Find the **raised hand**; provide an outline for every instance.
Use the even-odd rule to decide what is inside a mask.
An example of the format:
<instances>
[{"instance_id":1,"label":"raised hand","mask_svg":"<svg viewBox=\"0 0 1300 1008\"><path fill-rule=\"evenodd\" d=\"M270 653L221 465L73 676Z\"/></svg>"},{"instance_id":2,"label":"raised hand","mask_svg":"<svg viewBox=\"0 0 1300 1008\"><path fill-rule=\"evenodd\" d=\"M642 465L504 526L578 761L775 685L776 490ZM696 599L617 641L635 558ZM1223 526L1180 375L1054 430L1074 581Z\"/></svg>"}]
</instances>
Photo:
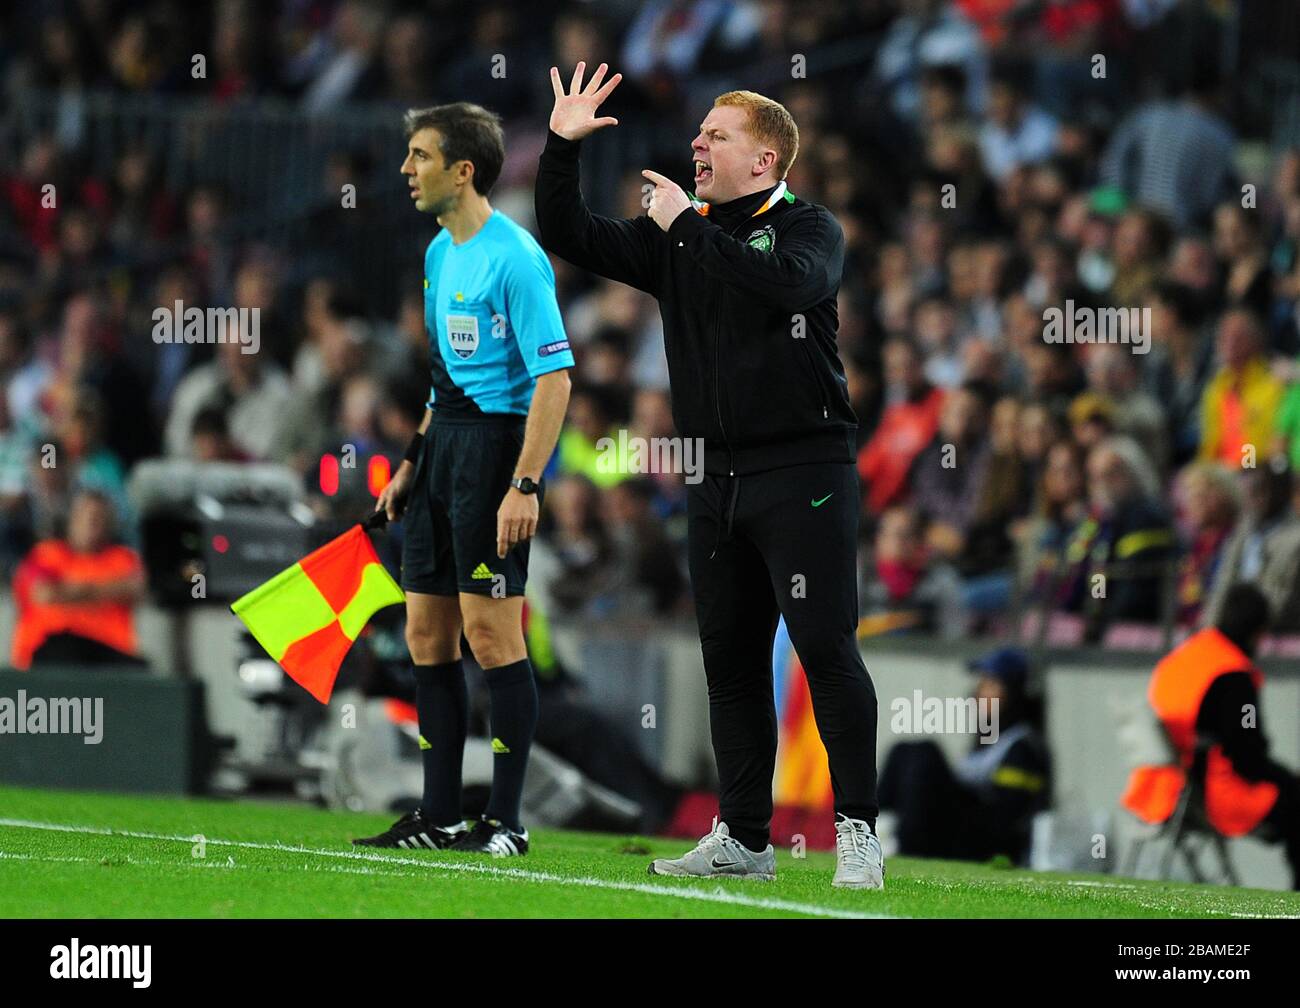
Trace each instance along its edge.
<instances>
[{"instance_id":1,"label":"raised hand","mask_svg":"<svg viewBox=\"0 0 1300 1008\"><path fill-rule=\"evenodd\" d=\"M595 112L622 80L622 74L616 74L601 86L608 68L606 63L600 64L584 89L582 81L586 63L580 60L575 69L567 95L564 90L558 69L551 66L550 73L555 100L549 123L551 131L568 140L580 140L601 128L618 124L618 119L608 116L596 118Z\"/></svg>"}]
</instances>

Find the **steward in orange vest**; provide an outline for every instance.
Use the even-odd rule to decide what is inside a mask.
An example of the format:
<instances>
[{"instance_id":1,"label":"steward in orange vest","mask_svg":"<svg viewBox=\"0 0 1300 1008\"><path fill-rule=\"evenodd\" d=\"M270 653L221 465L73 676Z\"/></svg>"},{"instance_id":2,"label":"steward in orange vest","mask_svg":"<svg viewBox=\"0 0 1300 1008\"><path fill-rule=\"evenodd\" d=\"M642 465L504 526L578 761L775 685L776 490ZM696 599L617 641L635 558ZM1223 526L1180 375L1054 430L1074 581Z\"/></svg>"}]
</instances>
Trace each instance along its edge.
<instances>
[{"instance_id":1,"label":"steward in orange vest","mask_svg":"<svg viewBox=\"0 0 1300 1008\"><path fill-rule=\"evenodd\" d=\"M33 547L15 572L13 587L17 609L17 620L9 658L15 668L28 669L43 647L70 663L124 659L129 661L138 652L132 605L144 592L145 580L139 555L127 546L110 544L112 505L101 493L82 489L75 498L69 512L67 539L44 540Z\"/></svg>"},{"instance_id":2,"label":"steward in orange vest","mask_svg":"<svg viewBox=\"0 0 1300 1008\"><path fill-rule=\"evenodd\" d=\"M1134 769L1121 804L1139 818L1152 824L1166 821L1173 812L1193 761L1198 737L1210 743L1204 770L1205 810L1210 823L1226 837L1242 836L1266 822L1283 835L1292 869L1300 883L1300 784L1295 775L1270 759L1260 720L1260 692L1264 677L1250 657L1269 622L1267 601L1255 586L1242 583L1230 589L1219 624L1197 632L1158 663L1149 682L1148 697L1177 751L1180 766L1145 766Z\"/></svg>"}]
</instances>

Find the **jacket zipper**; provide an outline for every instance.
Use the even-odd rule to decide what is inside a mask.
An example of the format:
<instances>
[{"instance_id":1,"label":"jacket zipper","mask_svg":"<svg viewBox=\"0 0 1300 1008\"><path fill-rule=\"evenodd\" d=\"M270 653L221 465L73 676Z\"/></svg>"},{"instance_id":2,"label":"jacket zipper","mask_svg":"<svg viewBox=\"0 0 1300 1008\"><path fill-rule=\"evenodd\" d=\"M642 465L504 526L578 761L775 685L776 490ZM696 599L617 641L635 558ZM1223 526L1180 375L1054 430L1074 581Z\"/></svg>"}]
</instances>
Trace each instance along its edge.
<instances>
[{"instance_id":1,"label":"jacket zipper","mask_svg":"<svg viewBox=\"0 0 1300 1008\"><path fill-rule=\"evenodd\" d=\"M733 451L727 434L722 412L720 382L720 354L721 332L719 323L720 307L715 305L713 322L715 337L715 354L714 367L715 389L715 407L724 443L727 447L729 476L735 477ZM734 238L737 229L746 222L742 221L726 231L729 237Z\"/></svg>"},{"instance_id":2,"label":"jacket zipper","mask_svg":"<svg viewBox=\"0 0 1300 1008\"><path fill-rule=\"evenodd\" d=\"M821 401L824 419L829 419L828 408L828 398L825 392L825 388L812 351L807 344L806 338L804 344L804 357L811 370L818 392Z\"/></svg>"},{"instance_id":3,"label":"jacket zipper","mask_svg":"<svg viewBox=\"0 0 1300 1008\"><path fill-rule=\"evenodd\" d=\"M720 311L719 307L715 304L712 321L715 334L715 358L714 362L715 394L715 409L724 443L728 453L728 461L729 475L734 476L734 461L722 413L720 383L720 345L721 337L719 321Z\"/></svg>"}]
</instances>

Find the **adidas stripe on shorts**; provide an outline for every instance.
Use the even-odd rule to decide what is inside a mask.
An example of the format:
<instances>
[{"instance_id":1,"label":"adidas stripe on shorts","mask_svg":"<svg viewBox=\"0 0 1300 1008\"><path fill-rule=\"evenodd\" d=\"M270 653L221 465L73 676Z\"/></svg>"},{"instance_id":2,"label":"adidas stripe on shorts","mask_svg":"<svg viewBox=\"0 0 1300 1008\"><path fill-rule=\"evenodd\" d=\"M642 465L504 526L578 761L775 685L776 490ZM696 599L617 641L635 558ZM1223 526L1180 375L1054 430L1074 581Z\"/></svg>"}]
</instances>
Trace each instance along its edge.
<instances>
[{"instance_id":1,"label":"adidas stripe on shorts","mask_svg":"<svg viewBox=\"0 0 1300 1008\"><path fill-rule=\"evenodd\" d=\"M524 595L530 544L524 542L511 549L503 561L497 557L497 514L506 493L523 443L526 417L509 414L451 416L434 413L427 431L404 512L401 585L405 590L428 595L453 596L461 592L501 597Z\"/></svg>"}]
</instances>

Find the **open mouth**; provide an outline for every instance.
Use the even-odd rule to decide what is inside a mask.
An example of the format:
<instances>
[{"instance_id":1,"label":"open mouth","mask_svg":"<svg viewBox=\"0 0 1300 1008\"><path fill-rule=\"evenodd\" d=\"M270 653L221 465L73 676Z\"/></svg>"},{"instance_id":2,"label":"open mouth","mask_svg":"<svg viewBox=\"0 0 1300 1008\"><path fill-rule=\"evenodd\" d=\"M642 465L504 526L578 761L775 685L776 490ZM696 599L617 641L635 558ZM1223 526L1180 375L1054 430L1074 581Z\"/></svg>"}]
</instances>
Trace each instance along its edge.
<instances>
[{"instance_id":1,"label":"open mouth","mask_svg":"<svg viewBox=\"0 0 1300 1008\"><path fill-rule=\"evenodd\" d=\"M711 167L708 163L698 160L694 161L695 173L694 177L697 184L711 178L713 173Z\"/></svg>"}]
</instances>

